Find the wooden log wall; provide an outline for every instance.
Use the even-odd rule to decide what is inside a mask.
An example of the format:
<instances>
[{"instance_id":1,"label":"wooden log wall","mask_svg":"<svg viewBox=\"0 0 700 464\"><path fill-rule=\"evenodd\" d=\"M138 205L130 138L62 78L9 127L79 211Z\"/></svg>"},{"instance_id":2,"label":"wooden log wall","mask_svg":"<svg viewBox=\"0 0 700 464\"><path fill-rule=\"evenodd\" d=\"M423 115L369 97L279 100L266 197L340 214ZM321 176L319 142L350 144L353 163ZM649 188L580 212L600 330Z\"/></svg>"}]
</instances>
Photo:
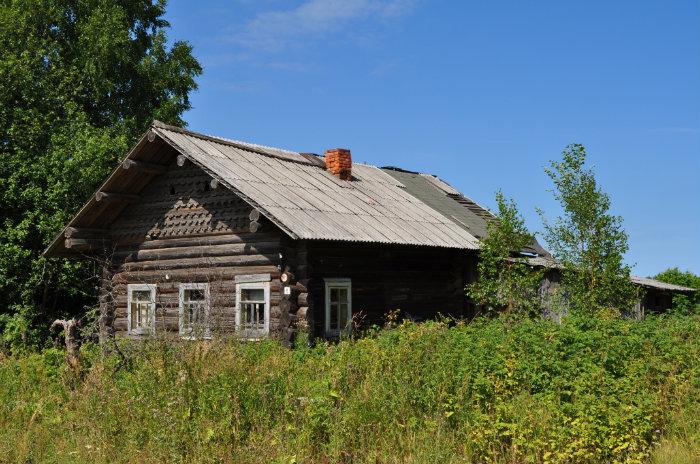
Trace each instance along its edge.
<instances>
[{"instance_id":1,"label":"wooden log wall","mask_svg":"<svg viewBox=\"0 0 700 464\"><path fill-rule=\"evenodd\" d=\"M298 249L304 247L303 242L292 240L285 236L282 241L281 248L281 267L283 271L281 277L282 292L280 305L278 309L280 321L276 334L285 346L291 346L294 340L294 335L300 330L307 330L305 307L300 313L299 299L301 295L306 295L308 290L305 285L306 281L306 276L303 266L304 260L300 263Z\"/></svg>"},{"instance_id":2,"label":"wooden log wall","mask_svg":"<svg viewBox=\"0 0 700 464\"><path fill-rule=\"evenodd\" d=\"M411 247L392 245L368 244L353 244L315 241L304 244L304 269L309 271L304 282L308 292L297 298L301 308L308 308L306 317L316 336L324 336L325 311L324 278L350 278L352 282L352 315L362 314L362 324L366 326L373 324L383 325L387 311L399 309L402 316L418 320L433 319L439 313L456 317L466 317L471 315L471 307L464 291L465 284L472 279L476 255L472 252L448 249Z\"/></svg>"},{"instance_id":3,"label":"wooden log wall","mask_svg":"<svg viewBox=\"0 0 700 464\"><path fill-rule=\"evenodd\" d=\"M279 333L283 324L289 325L279 310L281 295L280 270L281 232L261 219L262 229L251 234L249 217L252 208L231 192L223 188L211 189L211 177L190 163L184 161L180 167L173 156L173 164L139 193L141 199L125 210L108 228L114 244L113 254L107 258L113 262L111 270L106 272L103 284L105 322L114 319L111 330L118 335L125 335L127 330L127 285L131 283L156 284L156 334L179 334L179 284L184 283L208 283L211 297L210 323L214 334L232 334L235 328L235 276L254 274L270 274L271 331L273 335Z\"/></svg>"}]
</instances>

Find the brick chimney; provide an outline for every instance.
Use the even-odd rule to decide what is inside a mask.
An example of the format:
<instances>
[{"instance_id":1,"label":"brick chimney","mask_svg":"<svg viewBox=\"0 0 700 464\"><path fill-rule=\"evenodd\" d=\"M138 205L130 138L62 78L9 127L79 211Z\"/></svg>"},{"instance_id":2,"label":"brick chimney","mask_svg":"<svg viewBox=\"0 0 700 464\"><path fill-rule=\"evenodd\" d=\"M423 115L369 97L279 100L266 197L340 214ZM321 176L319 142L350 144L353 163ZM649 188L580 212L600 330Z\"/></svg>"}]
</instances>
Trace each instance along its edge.
<instances>
[{"instance_id":1,"label":"brick chimney","mask_svg":"<svg viewBox=\"0 0 700 464\"><path fill-rule=\"evenodd\" d=\"M341 180L351 180L352 163L350 150L341 148L337 148L333 149L325 150L325 159L326 169Z\"/></svg>"}]
</instances>

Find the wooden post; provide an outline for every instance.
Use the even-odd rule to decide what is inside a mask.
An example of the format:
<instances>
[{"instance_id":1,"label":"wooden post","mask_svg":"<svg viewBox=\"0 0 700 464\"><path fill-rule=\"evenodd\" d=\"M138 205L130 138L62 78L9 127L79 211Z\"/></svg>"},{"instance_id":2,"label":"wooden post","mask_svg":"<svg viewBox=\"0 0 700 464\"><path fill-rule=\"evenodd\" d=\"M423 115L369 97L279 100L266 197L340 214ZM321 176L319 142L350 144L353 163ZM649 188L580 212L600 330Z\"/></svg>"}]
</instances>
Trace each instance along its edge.
<instances>
[{"instance_id":1,"label":"wooden post","mask_svg":"<svg viewBox=\"0 0 700 464\"><path fill-rule=\"evenodd\" d=\"M74 227L67 227L64 232L65 238L73 238L89 236L105 236L110 233L109 229L84 228Z\"/></svg>"},{"instance_id":2,"label":"wooden post","mask_svg":"<svg viewBox=\"0 0 700 464\"><path fill-rule=\"evenodd\" d=\"M104 202L113 202L117 201L124 202L134 202L140 200L141 196L134 194L130 194L114 192L108 192L100 191L95 194L95 200L98 202L106 201Z\"/></svg>"},{"instance_id":3,"label":"wooden post","mask_svg":"<svg viewBox=\"0 0 700 464\"><path fill-rule=\"evenodd\" d=\"M104 239L89 239L67 238L64 242L64 248L79 251L96 251L105 249L110 246L110 240Z\"/></svg>"},{"instance_id":4,"label":"wooden post","mask_svg":"<svg viewBox=\"0 0 700 464\"><path fill-rule=\"evenodd\" d=\"M101 282L99 299L100 303L99 332L99 342L103 352L109 352L115 333L113 324L116 316L116 305L114 295L114 288L113 284L114 270L113 266L109 263L105 263L102 268Z\"/></svg>"},{"instance_id":5,"label":"wooden post","mask_svg":"<svg viewBox=\"0 0 700 464\"><path fill-rule=\"evenodd\" d=\"M292 285L297 282L296 281L295 274L288 270L284 272L283 272L280 277L281 282L285 285Z\"/></svg>"},{"instance_id":6,"label":"wooden post","mask_svg":"<svg viewBox=\"0 0 700 464\"><path fill-rule=\"evenodd\" d=\"M163 165L150 163L128 159L127 159L122 162L122 168L126 170L132 170L147 173L155 174L159 174L163 173L167 170L167 166Z\"/></svg>"},{"instance_id":7,"label":"wooden post","mask_svg":"<svg viewBox=\"0 0 700 464\"><path fill-rule=\"evenodd\" d=\"M76 372L80 366L80 340L78 328L79 328L79 322L75 319L71 319L69 320L55 320L51 326L51 330L60 327L64 330L64 336L67 353L66 354L66 360L69 366Z\"/></svg>"},{"instance_id":8,"label":"wooden post","mask_svg":"<svg viewBox=\"0 0 700 464\"><path fill-rule=\"evenodd\" d=\"M299 294L297 301L300 308L300 309L303 307L307 307L309 303L308 294L308 292L304 292Z\"/></svg>"}]
</instances>

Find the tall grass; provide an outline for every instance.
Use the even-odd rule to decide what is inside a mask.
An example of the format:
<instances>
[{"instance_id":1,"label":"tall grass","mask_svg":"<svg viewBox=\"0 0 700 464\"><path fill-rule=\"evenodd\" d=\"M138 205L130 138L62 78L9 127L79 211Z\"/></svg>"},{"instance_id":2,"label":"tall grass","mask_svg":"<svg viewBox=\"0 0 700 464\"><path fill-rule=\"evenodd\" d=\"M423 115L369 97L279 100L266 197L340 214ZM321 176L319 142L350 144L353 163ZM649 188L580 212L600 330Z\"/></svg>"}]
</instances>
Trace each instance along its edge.
<instances>
[{"instance_id":1,"label":"tall grass","mask_svg":"<svg viewBox=\"0 0 700 464\"><path fill-rule=\"evenodd\" d=\"M353 341L288 350L273 342L146 343L128 350L126 362L117 357L102 357L94 346L84 348L85 370L78 374L65 370L62 351L54 350L0 359L0 459L4 462L194 462L198 463L317 462L486 462L501 463L700 462L700 317L647 318L643 323L618 320L568 321L561 325L545 321L482 320L450 327L444 323L407 324Z\"/></svg>"}]
</instances>

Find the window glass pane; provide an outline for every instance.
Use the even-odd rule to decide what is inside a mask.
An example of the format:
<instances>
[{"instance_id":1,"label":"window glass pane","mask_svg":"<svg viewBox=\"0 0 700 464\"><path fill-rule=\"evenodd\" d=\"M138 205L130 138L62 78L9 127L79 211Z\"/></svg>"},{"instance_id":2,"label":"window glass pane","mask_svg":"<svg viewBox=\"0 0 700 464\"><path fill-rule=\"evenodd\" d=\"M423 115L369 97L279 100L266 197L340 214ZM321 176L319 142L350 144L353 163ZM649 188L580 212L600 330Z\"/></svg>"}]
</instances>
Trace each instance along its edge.
<instances>
[{"instance_id":1,"label":"window glass pane","mask_svg":"<svg viewBox=\"0 0 700 464\"><path fill-rule=\"evenodd\" d=\"M149 312L153 307L154 302L153 300L154 294L150 290L146 289L144 290L131 290L130 296L131 300L129 311L131 321L130 330L138 330L150 327Z\"/></svg>"},{"instance_id":2,"label":"window glass pane","mask_svg":"<svg viewBox=\"0 0 700 464\"><path fill-rule=\"evenodd\" d=\"M207 306L207 300L206 289L200 288L187 288L183 290L182 313L182 324L181 329L182 333L192 334L194 336L206 336L208 329Z\"/></svg>"},{"instance_id":3,"label":"window glass pane","mask_svg":"<svg viewBox=\"0 0 700 464\"><path fill-rule=\"evenodd\" d=\"M253 309L252 305L248 304L244 304L243 306L242 317L242 322L245 327L248 327L250 323L253 318Z\"/></svg>"},{"instance_id":4,"label":"window glass pane","mask_svg":"<svg viewBox=\"0 0 700 464\"><path fill-rule=\"evenodd\" d=\"M132 301L143 302L150 302L151 300L151 292L148 290L140 290L136 291L132 291Z\"/></svg>"},{"instance_id":5,"label":"window glass pane","mask_svg":"<svg viewBox=\"0 0 700 464\"><path fill-rule=\"evenodd\" d=\"M327 295L327 326L330 331L336 333L348 329L351 317L350 296L350 284L339 283L330 284L326 287Z\"/></svg>"},{"instance_id":6,"label":"window glass pane","mask_svg":"<svg viewBox=\"0 0 700 464\"><path fill-rule=\"evenodd\" d=\"M186 303L184 309L184 323L186 327L192 324L203 323L205 322L204 319L205 314L203 305L199 303Z\"/></svg>"},{"instance_id":7,"label":"window glass pane","mask_svg":"<svg viewBox=\"0 0 700 464\"><path fill-rule=\"evenodd\" d=\"M147 303L139 303L139 326L144 327L147 325L149 304Z\"/></svg>"},{"instance_id":8,"label":"window glass pane","mask_svg":"<svg viewBox=\"0 0 700 464\"><path fill-rule=\"evenodd\" d=\"M136 301L131 303L131 323L132 329L138 328L142 328L147 326L148 318L148 311L150 304L149 302L140 302Z\"/></svg>"},{"instance_id":9,"label":"window glass pane","mask_svg":"<svg viewBox=\"0 0 700 464\"><path fill-rule=\"evenodd\" d=\"M192 306L187 304L184 306L183 317L183 328L187 329L191 328L192 319L193 317L192 310Z\"/></svg>"},{"instance_id":10,"label":"window glass pane","mask_svg":"<svg viewBox=\"0 0 700 464\"><path fill-rule=\"evenodd\" d=\"M192 320L193 324L205 324L205 316L204 305L200 303L200 304L193 305L192 310Z\"/></svg>"},{"instance_id":11,"label":"window glass pane","mask_svg":"<svg viewBox=\"0 0 700 464\"><path fill-rule=\"evenodd\" d=\"M265 326L264 311L264 303L243 303L241 310L241 323L244 328L250 330L264 330Z\"/></svg>"},{"instance_id":12,"label":"window glass pane","mask_svg":"<svg viewBox=\"0 0 700 464\"><path fill-rule=\"evenodd\" d=\"M204 290L200 289L188 289L184 291L184 301L188 302L189 301L205 301L205 294Z\"/></svg>"},{"instance_id":13,"label":"window glass pane","mask_svg":"<svg viewBox=\"0 0 700 464\"><path fill-rule=\"evenodd\" d=\"M330 291L330 301L333 302L337 302L339 301L338 292L339 289L337 288L331 288Z\"/></svg>"},{"instance_id":14,"label":"window glass pane","mask_svg":"<svg viewBox=\"0 0 700 464\"><path fill-rule=\"evenodd\" d=\"M336 303L331 303L330 306L330 326L331 330L335 330L338 329L338 304Z\"/></svg>"},{"instance_id":15,"label":"window glass pane","mask_svg":"<svg viewBox=\"0 0 700 464\"><path fill-rule=\"evenodd\" d=\"M340 305L339 316L339 329L343 329L347 326L348 322L348 307L347 303L341 303Z\"/></svg>"},{"instance_id":16,"label":"window glass pane","mask_svg":"<svg viewBox=\"0 0 700 464\"><path fill-rule=\"evenodd\" d=\"M249 301L264 302L264 289L242 289L241 292L241 301Z\"/></svg>"},{"instance_id":17,"label":"window glass pane","mask_svg":"<svg viewBox=\"0 0 700 464\"><path fill-rule=\"evenodd\" d=\"M240 288L239 308L240 314L240 329L246 332L265 332L266 301L265 286L261 285L256 288ZM260 333L250 333L249 336L256 337Z\"/></svg>"}]
</instances>

